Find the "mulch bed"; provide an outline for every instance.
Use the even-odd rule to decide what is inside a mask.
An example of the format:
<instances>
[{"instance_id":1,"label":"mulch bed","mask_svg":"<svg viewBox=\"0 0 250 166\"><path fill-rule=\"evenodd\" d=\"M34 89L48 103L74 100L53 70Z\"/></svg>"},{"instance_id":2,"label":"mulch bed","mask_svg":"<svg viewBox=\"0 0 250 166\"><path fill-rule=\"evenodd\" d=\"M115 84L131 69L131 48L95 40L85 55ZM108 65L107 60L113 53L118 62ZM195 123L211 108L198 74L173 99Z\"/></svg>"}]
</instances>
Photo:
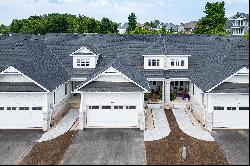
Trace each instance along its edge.
<instances>
[{"instance_id":1,"label":"mulch bed","mask_svg":"<svg viewBox=\"0 0 250 166\"><path fill-rule=\"evenodd\" d=\"M63 158L66 151L73 140L73 139L77 133L77 131L70 131L52 140L35 144L31 150L19 164L20 165L56 165L60 163Z\"/></svg>"},{"instance_id":2,"label":"mulch bed","mask_svg":"<svg viewBox=\"0 0 250 166\"><path fill-rule=\"evenodd\" d=\"M150 165L227 165L229 164L223 155L218 146L215 142L199 140L195 138L189 136L183 132L179 128L172 111L170 110L165 110L167 117L171 130L169 136L160 140L155 141L145 142L147 164ZM186 160L182 159L182 146L186 147Z\"/></svg>"}]
</instances>

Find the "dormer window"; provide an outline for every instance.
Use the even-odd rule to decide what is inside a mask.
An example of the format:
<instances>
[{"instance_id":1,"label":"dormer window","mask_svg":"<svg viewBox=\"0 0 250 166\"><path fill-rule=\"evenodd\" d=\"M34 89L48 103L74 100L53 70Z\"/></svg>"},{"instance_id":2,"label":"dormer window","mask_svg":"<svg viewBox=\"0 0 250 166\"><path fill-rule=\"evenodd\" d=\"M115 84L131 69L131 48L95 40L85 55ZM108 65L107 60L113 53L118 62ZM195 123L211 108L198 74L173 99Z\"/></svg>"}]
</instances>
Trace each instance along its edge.
<instances>
[{"instance_id":1,"label":"dormer window","mask_svg":"<svg viewBox=\"0 0 250 166\"><path fill-rule=\"evenodd\" d=\"M80 67L90 66L90 59L77 59L77 66Z\"/></svg>"},{"instance_id":2,"label":"dormer window","mask_svg":"<svg viewBox=\"0 0 250 166\"><path fill-rule=\"evenodd\" d=\"M148 59L148 66L160 66L160 59Z\"/></svg>"},{"instance_id":3,"label":"dormer window","mask_svg":"<svg viewBox=\"0 0 250 166\"><path fill-rule=\"evenodd\" d=\"M172 67L177 66L177 67L180 66L184 66L185 65L185 61L182 59L171 59L171 65Z\"/></svg>"},{"instance_id":4,"label":"dormer window","mask_svg":"<svg viewBox=\"0 0 250 166\"><path fill-rule=\"evenodd\" d=\"M100 54L97 55L85 47L81 47L81 48L69 55L73 57L73 68L95 68L98 60L98 58Z\"/></svg>"}]
</instances>

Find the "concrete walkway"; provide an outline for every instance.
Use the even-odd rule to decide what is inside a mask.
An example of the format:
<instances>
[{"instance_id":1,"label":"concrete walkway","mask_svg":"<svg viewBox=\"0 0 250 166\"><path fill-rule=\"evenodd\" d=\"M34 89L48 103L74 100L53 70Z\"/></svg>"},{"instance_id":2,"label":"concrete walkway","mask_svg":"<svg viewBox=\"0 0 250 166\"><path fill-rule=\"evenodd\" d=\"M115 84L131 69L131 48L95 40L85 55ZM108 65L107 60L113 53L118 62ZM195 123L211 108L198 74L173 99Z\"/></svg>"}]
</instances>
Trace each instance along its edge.
<instances>
[{"instance_id":1,"label":"concrete walkway","mask_svg":"<svg viewBox=\"0 0 250 166\"><path fill-rule=\"evenodd\" d=\"M185 133L190 136L201 140L210 141L214 141L214 139L210 133L201 129L196 126L193 125L190 119L186 113L185 111L186 107L186 105L184 104L174 104L173 113L175 117L180 129Z\"/></svg>"},{"instance_id":2,"label":"concrete walkway","mask_svg":"<svg viewBox=\"0 0 250 166\"><path fill-rule=\"evenodd\" d=\"M154 125L154 128L150 130L145 130L144 133L144 141L152 141L161 139L169 135L170 131L171 131L169 126L168 121L165 114L164 109L160 108L152 108L152 112Z\"/></svg>"},{"instance_id":3,"label":"concrete walkway","mask_svg":"<svg viewBox=\"0 0 250 166\"><path fill-rule=\"evenodd\" d=\"M55 138L63 134L69 130L72 126L79 116L79 110L77 109L71 109L68 114L64 116L64 117L59 124L55 127L44 133L40 139L36 142L41 142L50 140Z\"/></svg>"}]
</instances>

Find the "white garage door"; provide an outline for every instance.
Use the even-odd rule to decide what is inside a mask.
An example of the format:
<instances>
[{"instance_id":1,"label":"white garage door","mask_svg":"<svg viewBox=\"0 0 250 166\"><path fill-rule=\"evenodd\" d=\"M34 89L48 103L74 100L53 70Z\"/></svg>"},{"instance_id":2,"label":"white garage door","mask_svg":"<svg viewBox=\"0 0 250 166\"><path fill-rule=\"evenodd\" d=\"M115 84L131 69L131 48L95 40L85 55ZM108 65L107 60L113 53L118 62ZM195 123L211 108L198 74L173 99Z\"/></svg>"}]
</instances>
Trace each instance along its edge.
<instances>
[{"instance_id":1,"label":"white garage door","mask_svg":"<svg viewBox=\"0 0 250 166\"><path fill-rule=\"evenodd\" d=\"M249 129L249 107L219 107L215 109L213 113L213 128L220 128L239 129Z\"/></svg>"},{"instance_id":2,"label":"white garage door","mask_svg":"<svg viewBox=\"0 0 250 166\"><path fill-rule=\"evenodd\" d=\"M107 106L109 105L103 106L99 106L95 105L97 106L87 106L87 127L101 127L114 128L133 127L137 127L138 125L138 111L137 106L126 106L122 105L118 106Z\"/></svg>"},{"instance_id":3,"label":"white garage door","mask_svg":"<svg viewBox=\"0 0 250 166\"><path fill-rule=\"evenodd\" d=\"M43 126L43 114L42 107L0 107L0 129L18 129L37 128L42 128Z\"/></svg>"}]
</instances>

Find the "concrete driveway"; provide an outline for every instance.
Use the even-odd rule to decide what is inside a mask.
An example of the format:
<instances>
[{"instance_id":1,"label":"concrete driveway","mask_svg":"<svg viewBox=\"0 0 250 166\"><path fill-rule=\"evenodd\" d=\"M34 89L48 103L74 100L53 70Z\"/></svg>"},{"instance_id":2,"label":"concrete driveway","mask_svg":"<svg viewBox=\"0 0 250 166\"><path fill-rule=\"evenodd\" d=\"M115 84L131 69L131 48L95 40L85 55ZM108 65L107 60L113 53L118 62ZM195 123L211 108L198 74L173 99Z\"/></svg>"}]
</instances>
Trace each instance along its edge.
<instances>
[{"instance_id":1,"label":"concrete driveway","mask_svg":"<svg viewBox=\"0 0 250 166\"><path fill-rule=\"evenodd\" d=\"M36 142L41 136L43 134L42 130L0 130L0 165L14 165L18 164L29 151Z\"/></svg>"},{"instance_id":2,"label":"concrete driveway","mask_svg":"<svg viewBox=\"0 0 250 166\"><path fill-rule=\"evenodd\" d=\"M62 164L71 165L108 165L106 164L115 165L140 165L144 164L144 139L143 132L138 129L84 129L86 130L80 131L66 153Z\"/></svg>"},{"instance_id":3,"label":"concrete driveway","mask_svg":"<svg viewBox=\"0 0 250 166\"><path fill-rule=\"evenodd\" d=\"M249 130L216 130L212 132L212 134L219 146L227 160L230 164L235 165L249 165Z\"/></svg>"}]
</instances>

